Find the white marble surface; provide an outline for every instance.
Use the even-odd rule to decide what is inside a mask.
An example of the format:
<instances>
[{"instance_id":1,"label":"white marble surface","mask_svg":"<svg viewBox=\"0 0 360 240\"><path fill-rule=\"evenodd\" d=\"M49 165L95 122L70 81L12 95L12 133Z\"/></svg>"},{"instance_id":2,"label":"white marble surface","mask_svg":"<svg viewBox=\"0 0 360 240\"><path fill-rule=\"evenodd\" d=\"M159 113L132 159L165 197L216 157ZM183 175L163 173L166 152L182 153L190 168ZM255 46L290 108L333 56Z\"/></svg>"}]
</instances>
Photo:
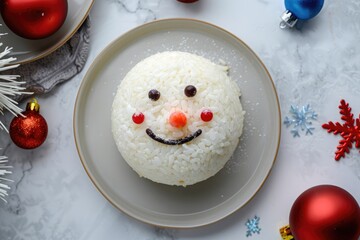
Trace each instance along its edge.
<instances>
[{"instance_id":1,"label":"white marble surface","mask_svg":"<svg viewBox=\"0 0 360 240\"><path fill-rule=\"evenodd\" d=\"M360 2L356 0L343 1L335 0L326 2L319 16L308 22L301 31L279 29L279 17L284 9L283 1L257 0L249 1L221 0L201 0L195 4L183 4L173 0L96 0L90 15L92 19L91 52L85 69L75 78L60 86L47 96L39 98L42 115L48 120L49 132L47 140L40 148L29 151L19 149L11 143L5 132L1 132L0 145L14 167L12 178L14 180L8 205L0 202L0 239L28 239L33 240L54 239L79 239L83 240L108 239L269 239L281 239L277 229L288 222L289 210L297 196L308 188L320 184L333 184L348 190L360 203L360 152L354 148L345 159L334 161L334 152L340 138L327 134L320 125L330 120L339 121L338 107L340 99L345 98L350 104L356 117L360 112L359 92L360 88ZM268 179L250 203L227 218L209 226L183 230L158 228L137 221L123 214L110 205L92 184L82 167L75 146L72 127L73 108L78 88L85 73L93 60L107 44L131 28L152 20L173 17L195 18L210 22L228 30L244 40L258 55L264 62L273 78L278 92L283 116L288 115L290 105L303 105L309 103L319 116L314 125L316 129L313 135L293 138L289 130L282 124L282 136L278 158ZM260 217L261 233L246 238L245 222L256 215ZM5 122L9 123L12 116L6 116Z\"/></svg>"}]
</instances>

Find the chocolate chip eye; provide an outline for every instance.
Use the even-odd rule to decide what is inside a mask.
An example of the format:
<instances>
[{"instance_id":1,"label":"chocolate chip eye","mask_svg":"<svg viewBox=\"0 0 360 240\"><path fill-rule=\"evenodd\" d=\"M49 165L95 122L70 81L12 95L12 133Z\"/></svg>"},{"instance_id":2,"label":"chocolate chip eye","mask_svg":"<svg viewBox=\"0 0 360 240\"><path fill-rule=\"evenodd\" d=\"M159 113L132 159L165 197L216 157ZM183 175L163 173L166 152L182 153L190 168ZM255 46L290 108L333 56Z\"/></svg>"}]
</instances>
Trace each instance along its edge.
<instances>
[{"instance_id":1,"label":"chocolate chip eye","mask_svg":"<svg viewBox=\"0 0 360 240\"><path fill-rule=\"evenodd\" d=\"M148 96L152 101L157 101L160 97L160 92L158 90L154 89L153 89L149 91Z\"/></svg>"},{"instance_id":2,"label":"chocolate chip eye","mask_svg":"<svg viewBox=\"0 0 360 240\"><path fill-rule=\"evenodd\" d=\"M192 85L189 85L185 87L184 92L187 97L194 97L196 95L197 91L196 87Z\"/></svg>"}]
</instances>

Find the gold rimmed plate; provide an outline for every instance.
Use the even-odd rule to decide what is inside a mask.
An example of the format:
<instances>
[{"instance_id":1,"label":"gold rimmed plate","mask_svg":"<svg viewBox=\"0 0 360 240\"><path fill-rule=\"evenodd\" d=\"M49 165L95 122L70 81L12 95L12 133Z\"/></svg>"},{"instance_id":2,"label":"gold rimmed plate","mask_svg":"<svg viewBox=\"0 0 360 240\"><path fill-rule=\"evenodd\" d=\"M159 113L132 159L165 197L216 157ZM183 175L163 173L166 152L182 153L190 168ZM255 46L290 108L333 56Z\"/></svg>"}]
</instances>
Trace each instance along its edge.
<instances>
[{"instance_id":1,"label":"gold rimmed plate","mask_svg":"<svg viewBox=\"0 0 360 240\"><path fill-rule=\"evenodd\" d=\"M154 225L166 227L187 228L205 225L215 222L229 215L249 202L263 184L271 170L277 154L280 138L280 109L276 92L272 79L261 61L245 43L229 32L206 22L188 19L165 19L145 24L128 32L114 41L102 51L94 61L85 76L79 89L74 111L74 132L77 149L84 168L97 189L118 209L139 220ZM125 75L136 63L155 53L175 50L184 51L200 55L220 64L227 64L230 68L229 76L238 83L242 91L241 101L246 112L243 133L238 147L227 164L219 173L207 180L191 186L183 187L174 187L155 183L140 177L132 170L122 158L115 145L111 131L111 108L117 86Z\"/></svg>"},{"instance_id":2,"label":"gold rimmed plate","mask_svg":"<svg viewBox=\"0 0 360 240\"><path fill-rule=\"evenodd\" d=\"M94 0L68 0L68 13L65 21L61 28L57 32L50 36L46 38L37 40L33 40L27 39L20 37L15 34L5 25L3 20L0 15L0 23L2 23L0 30L1 33L8 33L0 39L2 43L3 41L4 46L13 47L13 49L10 55L18 60L12 62L12 64L22 64L34 61L41 58L46 56L53 52L64 44L71 38L80 27L87 17L94 2Z\"/></svg>"}]
</instances>

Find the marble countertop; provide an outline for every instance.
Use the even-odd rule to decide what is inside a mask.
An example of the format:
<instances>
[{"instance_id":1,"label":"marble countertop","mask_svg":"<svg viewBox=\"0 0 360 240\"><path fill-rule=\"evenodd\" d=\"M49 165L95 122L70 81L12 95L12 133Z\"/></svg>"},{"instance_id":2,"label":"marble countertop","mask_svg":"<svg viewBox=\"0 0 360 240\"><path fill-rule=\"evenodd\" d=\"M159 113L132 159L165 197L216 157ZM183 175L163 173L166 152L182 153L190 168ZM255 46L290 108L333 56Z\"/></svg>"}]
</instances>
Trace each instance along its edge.
<instances>
[{"instance_id":1,"label":"marble countertop","mask_svg":"<svg viewBox=\"0 0 360 240\"><path fill-rule=\"evenodd\" d=\"M360 4L359 0L339 1L326 1L319 16L307 22L301 31L292 29L281 30L279 26L280 16L284 9L283 1L257 0L251 1L219 0L201 0L195 4L183 4L173 0L104 0L95 2L91 11L91 46L89 58L83 71L71 80L58 87L49 94L38 98L41 105L41 113L47 120L49 127L48 140L39 148L31 151L18 149L5 134L1 135L0 143L4 154L8 156L13 169L11 189L8 204L0 203L0 239L32 240L55 239L65 240L126 239L280 239L279 228L288 223L289 211L296 197L310 187L321 184L334 184L347 190L360 203L360 152L353 148L347 156L339 161L334 161L334 152L341 137L330 135L320 126L329 120L340 121L338 106L341 99L347 99L356 117L360 112L359 94L360 90ZM208 226L191 229L166 229L152 226L133 219L117 210L98 192L89 179L82 166L75 146L72 126L75 98L82 79L93 60L111 41L132 28L155 19L172 18L176 17L200 19L217 25L235 34L250 46L264 62L274 80L280 101L282 117L289 116L290 105L310 105L318 115L318 120L313 121L314 134L295 138L282 123L281 144L276 162L266 182L250 203L223 220ZM260 233L247 237L245 222L256 215L260 217ZM8 122L13 117L6 115Z\"/></svg>"}]
</instances>

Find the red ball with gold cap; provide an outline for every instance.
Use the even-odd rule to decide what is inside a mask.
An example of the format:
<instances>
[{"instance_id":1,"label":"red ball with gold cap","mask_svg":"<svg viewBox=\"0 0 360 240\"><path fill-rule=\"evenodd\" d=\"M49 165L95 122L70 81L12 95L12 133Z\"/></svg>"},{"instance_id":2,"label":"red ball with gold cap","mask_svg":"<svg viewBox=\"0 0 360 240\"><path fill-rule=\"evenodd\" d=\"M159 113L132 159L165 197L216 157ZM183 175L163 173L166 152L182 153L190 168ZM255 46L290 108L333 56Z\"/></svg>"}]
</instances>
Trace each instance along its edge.
<instances>
[{"instance_id":1,"label":"red ball with gold cap","mask_svg":"<svg viewBox=\"0 0 360 240\"><path fill-rule=\"evenodd\" d=\"M48 132L48 127L46 121L40 113L40 106L34 97L27 105L25 111L18 116L14 118L10 124L9 132L12 140L18 147L25 149L33 149L39 147L46 139Z\"/></svg>"}]
</instances>

